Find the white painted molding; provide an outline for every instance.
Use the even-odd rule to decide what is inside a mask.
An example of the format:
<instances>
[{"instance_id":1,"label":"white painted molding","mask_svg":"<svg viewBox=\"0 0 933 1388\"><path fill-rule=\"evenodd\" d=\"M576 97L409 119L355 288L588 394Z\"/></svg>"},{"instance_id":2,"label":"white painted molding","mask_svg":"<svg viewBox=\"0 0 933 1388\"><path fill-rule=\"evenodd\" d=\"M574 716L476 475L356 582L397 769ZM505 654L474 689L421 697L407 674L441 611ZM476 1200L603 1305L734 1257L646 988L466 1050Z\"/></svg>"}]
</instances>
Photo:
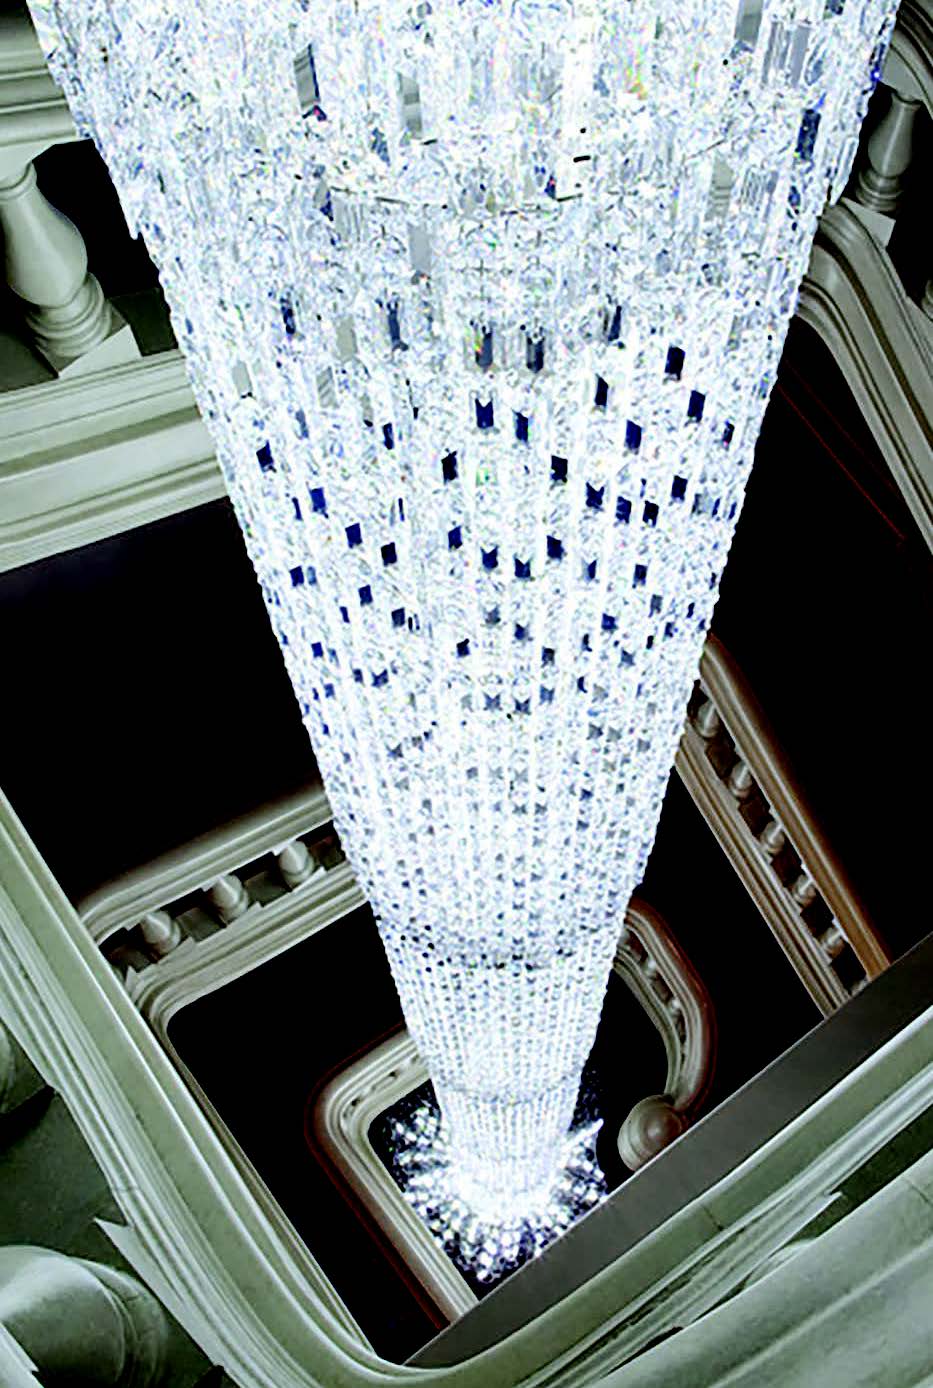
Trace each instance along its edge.
<instances>
[{"instance_id":1,"label":"white painted molding","mask_svg":"<svg viewBox=\"0 0 933 1388\"><path fill-rule=\"evenodd\" d=\"M875 242L852 205L843 199L822 217L798 304L798 316L818 332L837 362L929 549L933 550L933 326L906 295L886 252Z\"/></svg>"},{"instance_id":2,"label":"white painted molding","mask_svg":"<svg viewBox=\"0 0 933 1388\"><path fill-rule=\"evenodd\" d=\"M214 455L212 441L196 409L179 352L172 350L72 381L55 381L0 394L0 571L99 540L226 495Z\"/></svg>"},{"instance_id":3,"label":"white painted molding","mask_svg":"<svg viewBox=\"0 0 933 1388\"><path fill-rule=\"evenodd\" d=\"M403 1029L356 1059L333 1078L319 1094L312 1117L315 1140L323 1152L447 1319L454 1320L476 1305L478 1298L413 1208L409 1205L368 1139L370 1126L385 1111L428 1079L428 1072L407 1029Z\"/></svg>"},{"instance_id":4,"label":"white painted molding","mask_svg":"<svg viewBox=\"0 0 933 1388\"><path fill-rule=\"evenodd\" d=\"M129 971L125 981L128 993L198 1102L220 1142L241 1175L252 1198L287 1249L297 1273L311 1280L318 1270L313 1257L258 1172L246 1156L207 1095L175 1049L168 1031L173 1016L184 1006L239 977L364 905L366 901L345 860L266 905L256 907L204 940L187 939L167 956L139 972ZM329 1313L357 1339L364 1338L354 1319L327 1282L324 1298Z\"/></svg>"},{"instance_id":5,"label":"white painted molding","mask_svg":"<svg viewBox=\"0 0 933 1388\"><path fill-rule=\"evenodd\" d=\"M68 1106L110 1184L131 1231L124 1246L141 1250L139 1274L156 1267L205 1334L201 1344L244 1388L386 1388L404 1378L428 1388L532 1388L546 1371L550 1388L575 1388L614 1368L660 1335L688 1324L745 1280L758 1264L794 1236L843 1178L933 1102L933 1008L909 1025L722 1180L535 1322L510 1334L482 1356L453 1370L417 1372L386 1364L332 1315L330 1285L316 1266L305 1275L297 1271L292 1251L261 1210L192 1096L99 952L4 799L0 802L0 1014Z\"/></svg>"}]
</instances>

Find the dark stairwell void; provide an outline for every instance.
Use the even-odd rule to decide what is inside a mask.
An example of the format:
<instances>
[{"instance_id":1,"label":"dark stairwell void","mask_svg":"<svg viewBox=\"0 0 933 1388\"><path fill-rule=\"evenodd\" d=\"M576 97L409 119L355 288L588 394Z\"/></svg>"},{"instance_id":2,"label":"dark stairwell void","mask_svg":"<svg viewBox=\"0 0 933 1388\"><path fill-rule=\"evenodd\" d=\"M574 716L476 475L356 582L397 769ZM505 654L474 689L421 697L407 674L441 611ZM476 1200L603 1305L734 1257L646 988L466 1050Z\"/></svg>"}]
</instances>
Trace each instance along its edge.
<instances>
[{"instance_id":1,"label":"dark stairwell void","mask_svg":"<svg viewBox=\"0 0 933 1388\"><path fill-rule=\"evenodd\" d=\"M54 872L74 901L121 872L316 779L316 763L229 503L219 502L0 575L0 627L5 673L0 685L0 782Z\"/></svg>"}]
</instances>

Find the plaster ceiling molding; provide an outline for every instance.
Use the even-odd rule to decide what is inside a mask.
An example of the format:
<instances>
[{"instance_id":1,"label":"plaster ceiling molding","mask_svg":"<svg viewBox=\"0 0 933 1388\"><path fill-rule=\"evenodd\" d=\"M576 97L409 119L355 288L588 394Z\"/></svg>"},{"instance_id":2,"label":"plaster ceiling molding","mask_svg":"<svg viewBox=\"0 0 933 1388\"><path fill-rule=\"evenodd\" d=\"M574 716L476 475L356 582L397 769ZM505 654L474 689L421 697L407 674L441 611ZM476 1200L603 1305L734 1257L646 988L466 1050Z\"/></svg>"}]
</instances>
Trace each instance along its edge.
<instances>
[{"instance_id":1,"label":"plaster ceiling molding","mask_svg":"<svg viewBox=\"0 0 933 1388\"><path fill-rule=\"evenodd\" d=\"M890 954L808 806L792 770L740 670L718 639L709 637L701 661L699 693L692 702L676 765L684 784L816 1005L825 1015L842 1005L860 986L890 965ZM853 984L836 971L843 954L847 973L857 975Z\"/></svg>"}]
</instances>

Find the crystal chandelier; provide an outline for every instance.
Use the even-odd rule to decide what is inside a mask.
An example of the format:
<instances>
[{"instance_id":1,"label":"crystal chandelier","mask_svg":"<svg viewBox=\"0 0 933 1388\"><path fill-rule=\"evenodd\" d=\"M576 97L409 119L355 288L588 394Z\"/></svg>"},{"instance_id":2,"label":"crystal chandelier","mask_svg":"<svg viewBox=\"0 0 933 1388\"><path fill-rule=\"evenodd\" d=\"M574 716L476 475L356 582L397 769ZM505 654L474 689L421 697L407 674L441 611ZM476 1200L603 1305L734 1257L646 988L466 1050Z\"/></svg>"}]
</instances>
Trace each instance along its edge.
<instances>
[{"instance_id":1,"label":"crystal chandelier","mask_svg":"<svg viewBox=\"0 0 933 1388\"><path fill-rule=\"evenodd\" d=\"M197 400L209 428L332 801L335 823L378 919L408 1024L429 1067L442 1111L450 1180L466 1206L494 1225L536 1208L554 1187L625 907L646 863L777 360L827 192L842 187L895 12L886 0L689 0L29 0L41 39L81 131L93 136L108 163L132 230L142 233L158 266Z\"/></svg>"}]
</instances>

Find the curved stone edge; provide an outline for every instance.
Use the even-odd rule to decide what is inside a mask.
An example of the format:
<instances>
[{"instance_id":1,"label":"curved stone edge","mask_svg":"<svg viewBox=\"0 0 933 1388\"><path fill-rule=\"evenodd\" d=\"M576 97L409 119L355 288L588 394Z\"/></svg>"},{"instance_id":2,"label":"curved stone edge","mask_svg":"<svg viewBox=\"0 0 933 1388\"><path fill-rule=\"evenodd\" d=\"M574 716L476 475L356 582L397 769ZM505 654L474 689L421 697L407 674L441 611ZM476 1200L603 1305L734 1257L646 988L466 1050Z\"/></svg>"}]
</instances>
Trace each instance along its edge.
<instances>
[{"instance_id":1,"label":"curved stone edge","mask_svg":"<svg viewBox=\"0 0 933 1388\"><path fill-rule=\"evenodd\" d=\"M157 1388L165 1374L169 1326L161 1304L135 1277L97 1262L68 1256L52 1249L28 1245L0 1246L0 1322L19 1343L34 1372L58 1380L61 1374L83 1382L86 1376L117 1388ZM0 1367L4 1356L0 1344Z\"/></svg>"},{"instance_id":2,"label":"curved stone edge","mask_svg":"<svg viewBox=\"0 0 933 1388\"><path fill-rule=\"evenodd\" d=\"M703 981L661 915L640 898L631 899L614 960L614 971L622 978L660 1032L669 1064L664 1094L647 1096L636 1104L623 1123L618 1136L618 1151L629 1170L636 1170L684 1132L699 1109L711 1083L716 1053L717 1031L713 1003Z\"/></svg>"},{"instance_id":3,"label":"curved stone edge","mask_svg":"<svg viewBox=\"0 0 933 1388\"><path fill-rule=\"evenodd\" d=\"M906 295L886 252L876 243L851 205L844 200L824 213L819 226L808 271L801 287L797 315L820 335L842 371L928 549L933 547L933 328Z\"/></svg>"}]
</instances>

